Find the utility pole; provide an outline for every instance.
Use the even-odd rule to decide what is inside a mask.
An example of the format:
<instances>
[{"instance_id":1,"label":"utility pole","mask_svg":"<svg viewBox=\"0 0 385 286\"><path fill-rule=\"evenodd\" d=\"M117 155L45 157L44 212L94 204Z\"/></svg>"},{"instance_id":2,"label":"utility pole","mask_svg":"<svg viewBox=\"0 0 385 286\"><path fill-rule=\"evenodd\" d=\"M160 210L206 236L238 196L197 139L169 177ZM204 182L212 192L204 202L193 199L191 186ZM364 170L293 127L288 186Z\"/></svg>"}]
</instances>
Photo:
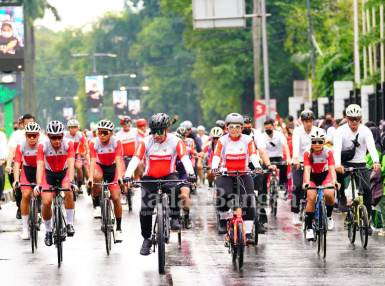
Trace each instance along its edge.
<instances>
[{"instance_id":1,"label":"utility pole","mask_svg":"<svg viewBox=\"0 0 385 286\"><path fill-rule=\"evenodd\" d=\"M312 100L312 81L315 80L316 76L316 50L314 38L314 30L312 18L311 13L311 7L310 0L306 0L307 10L307 15L309 24L308 29L308 35L309 41L311 45L311 79L313 79L309 81L310 86L309 87L309 102L313 101Z\"/></svg>"},{"instance_id":2,"label":"utility pole","mask_svg":"<svg viewBox=\"0 0 385 286\"><path fill-rule=\"evenodd\" d=\"M359 30L358 9L358 0L352 0L354 1L353 5L354 15L354 81L356 86L360 85L360 68L359 47Z\"/></svg>"},{"instance_id":3,"label":"utility pole","mask_svg":"<svg viewBox=\"0 0 385 286\"><path fill-rule=\"evenodd\" d=\"M269 73L268 52L267 36L266 11L266 5L265 0L261 0L262 25L262 44L263 54L264 76L264 96L266 103L266 108L267 116L270 116L270 94L269 77Z\"/></svg>"},{"instance_id":4,"label":"utility pole","mask_svg":"<svg viewBox=\"0 0 385 286\"><path fill-rule=\"evenodd\" d=\"M253 52L254 75L254 97L255 101L261 99L260 73L261 55L261 18L256 16L252 18L252 30ZM253 0L253 14L257 15L261 15L261 5L260 0Z\"/></svg>"}]
</instances>

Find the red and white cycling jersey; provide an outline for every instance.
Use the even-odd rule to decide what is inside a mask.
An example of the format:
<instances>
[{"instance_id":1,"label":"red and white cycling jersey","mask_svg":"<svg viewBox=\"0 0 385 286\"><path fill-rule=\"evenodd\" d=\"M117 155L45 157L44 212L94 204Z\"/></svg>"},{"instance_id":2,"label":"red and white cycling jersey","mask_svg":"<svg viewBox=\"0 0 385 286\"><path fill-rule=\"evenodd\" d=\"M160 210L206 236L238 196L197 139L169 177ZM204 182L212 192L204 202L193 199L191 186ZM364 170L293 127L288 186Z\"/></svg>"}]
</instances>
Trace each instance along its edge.
<instances>
[{"instance_id":1,"label":"red and white cycling jersey","mask_svg":"<svg viewBox=\"0 0 385 286\"><path fill-rule=\"evenodd\" d=\"M37 161L44 161L45 169L54 172L60 172L64 170L68 167L67 159L75 158L75 153L73 145L73 142L63 138L60 148L57 150L54 149L49 140L43 142L39 144L38 148L37 157Z\"/></svg>"},{"instance_id":2,"label":"red and white cycling jersey","mask_svg":"<svg viewBox=\"0 0 385 286\"><path fill-rule=\"evenodd\" d=\"M184 141L186 147L187 153L189 156L190 160L191 160L193 165L195 165L195 160L196 150L195 141L191 138L185 138Z\"/></svg>"},{"instance_id":3,"label":"red and white cycling jersey","mask_svg":"<svg viewBox=\"0 0 385 286\"><path fill-rule=\"evenodd\" d=\"M133 130L131 130L127 132L122 129L115 134L116 138L121 142L123 151L123 156L125 156L132 157L135 153L136 148L138 144L138 142L137 133Z\"/></svg>"},{"instance_id":4,"label":"red and white cycling jersey","mask_svg":"<svg viewBox=\"0 0 385 286\"><path fill-rule=\"evenodd\" d=\"M23 139L21 139L16 148L14 161L20 163L21 163L25 166L33 167L37 167L37 155L38 147L41 142L39 140L35 146L30 146L27 142L26 138Z\"/></svg>"},{"instance_id":5,"label":"red and white cycling jersey","mask_svg":"<svg viewBox=\"0 0 385 286\"><path fill-rule=\"evenodd\" d=\"M184 142L173 134L168 133L166 139L161 143L155 142L153 136L148 136L140 143L135 156L139 158L140 160L144 159L145 163L145 170L144 175L153 177L158 178L166 176L176 171L176 167L175 164L177 156L183 161L182 158L187 155L187 151ZM190 167L187 171L191 172Z\"/></svg>"},{"instance_id":6,"label":"red and white cycling jersey","mask_svg":"<svg viewBox=\"0 0 385 286\"><path fill-rule=\"evenodd\" d=\"M113 165L116 161L116 158L122 156L122 145L120 141L114 136L112 136L107 144L103 144L100 140L101 139L97 138L93 139L90 143L90 157L91 159L96 158L96 162L103 165L109 166Z\"/></svg>"},{"instance_id":7,"label":"red and white cycling jersey","mask_svg":"<svg viewBox=\"0 0 385 286\"><path fill-rule=\"evenodd\" d=\"M73 142L74 146L75 153L78 154L79 152L80 147L85 145L86 141L85 137L82 133L81 131L77 131L75 135L73 136L68 132L65 133L64 138L68 140Z\"/></svg>"},{"instance_id":8,"label":"red and white cycling jersey","mask_svg":"<svg viewBox=\"0 0 385 286\"><path fill-rule=\"evenodd\" d=\"M329 166L334 166L335 164L332 150L326 147L325 146L321 152L312 152L309 150L305 151L304 156L304 167L309 166L312 168L311 172L317 174L328 171L329 170Z\"/></svg>"},{"instance_id":9,"label":"red and white cycling jersey","mask_svg":"<svg viewBox=\"0 0 385 286\"><path fill-rule=\"evenodd\" d=\"M217 168L221 158L222 160L221 167L225 168L229 171L244 171L248 169L249 158L252 161L255 167L259 167L259 163L257 163L256 149L253 140L250 136L242 134L241 136L235 139L230 137L228 133L219 139L215 148L213 161L212 166L213 170Z\"/></svg>"}]
</instances>

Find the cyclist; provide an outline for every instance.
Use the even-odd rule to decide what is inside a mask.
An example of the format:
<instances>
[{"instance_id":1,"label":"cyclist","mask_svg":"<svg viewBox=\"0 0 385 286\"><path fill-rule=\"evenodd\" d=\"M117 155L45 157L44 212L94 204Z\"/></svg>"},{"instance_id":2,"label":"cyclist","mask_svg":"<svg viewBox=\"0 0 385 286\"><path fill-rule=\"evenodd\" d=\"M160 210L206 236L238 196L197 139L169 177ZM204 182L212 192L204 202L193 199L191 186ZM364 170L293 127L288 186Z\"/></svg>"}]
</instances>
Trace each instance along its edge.
<instances>
[{"instance_id":1,"label":"cyclist","mask_svg":"<svg viewBox=\"0 0 385 286\"><path fill-rule=\"evenodd\" d=\"M226 129L226 125L224 120L217 120L215 124L215 126L221 128L226 135L227 130Z\"/></svg>"},{"instance_id":2,"label":"cyclist","mask_svg":"<svg viewBox=\"0 0 385 286\"><path fill-rule=\"evenodd\" d=\"M188 175L188 180L192 182L196 182L196 178L192 164L187 153L186 147L182 140L173 134L167 132L170 125L170 117L164 113L157 113L152 116L149 124L151 135L145 138L140 144L136 151L135 155L129 164L125 174L125 178L132 178L135 170L142 159L145 159L145 172L142 180L163 179L177 179L175 172L175 163L177 156L180 159ZM157 184L150 183L142 185L142 203L140 215L141 232L144 239L140 252L141 255L149 255L152 243L150 239L152 230L152 215L154 208L153 200L156 196ZM176 202L170 205L171 213L171 227L174 231L180 228L178 217L179 217L179 188L174 184L168 184L164 187L171 197L170 202Z\"/></svg>"},{"instance_id":3,"label":"cyclist","mask_svg":"<svg viewBox=\"0 0 385 286\"><path fill-rule=\"evenodd\" d=\"M18 189L20 184L29 184L36 183L37 152L39 141L39 137L41 128L37 123L31 122L26 125L24 130L25 132L25 138L19 142L16 148L13 170L14 179L13 188ZM32 192L32 187L26 186L21 186L22 198L20 207L22 219L22 232L20 236L24 241L29 239L28 223L29 205Z\"/></svg>"},{"instance_id":4,"label":"cyclist","mask_svg":"<svg viewBox=\"0 0 385 286\"><path fill-rule=\"evenodd\" d=\"M215 147L220 137L223 136L223 130L219 127L213 127L210 131L210 138L209 140L203 148L204 156L205 156L206 166L211 169L207 169L207 177L209 185L209 187L213 187L213 183L215 179L215 175L212 171L211 168L212 160L214 153Z\"/></svg>"},{"instance_id":5,"label":"cyclist","mask_svg":"<svg viewBox=\"0 0 385 286\"><path fill-rule=\"evenodd\" d=\"M81 191L81 187L84 181L83 170L83 160L85 164L86 162L84 156L85 149L86 143L86 139L82 132L79 130L80 126L78 120L74 119L70 119L67 123L68 132L65 132L64 139L68 140L73 142L75 153L75 169L77 181L77 185L80 193ZM85 168L86 171L89 168Z\"/></svg>"},{"instance_id":6,"label":"cyclist","mask_svg":"<svg viewBox=\"0 0 385 286\"><path fill-rule=\"evenodd\" d=\"M94 182L103 182L114 183L108 187L111 193L111 199L114 205L114 210L117 226L116 225L115 242L122 242L122 231L121 227L122 213L122 209L120 197L121 189L119 185L121 185L124 168L122 156L123 152L121 142L113 135L114 125L110 120L100 120L97 125L98 137L90 143L90 156L91 160L90 165L90 175L88 185L92 190L92 194L94 210L94 217L100 217L100 211L98 207L100 204L100 198L101 188L98 186L93 186Z\"/></svg>"},{"instance_id":7,"label":"cyclist","mask_svg":"<svg viewBox=\"0 0 385 286\"><path fill-rule=\"evenodd\" d=\"M337 186L337 179L335 169L333 153L331 149L325 147L326 134L324 130L320 128L314 128L310 134L311 142L311 146L304 154L304 163L303 188L305 191L308 187L325 186ZM314 240L314 233L312 229L312 222L314 217L315 207L315 203L317 194L317 190L307 190L306 198L307 198L305 223L306 229L306 236L307 240ZM333 230L334 226L334 222L332 216L335 198L334 190L330 189L325 189L324 192L325 202L327 210L328 226L328 230Z\"/></svg>"},{"instance_id":8,"label":"cyclist","mask_svg":"<svg viewBox=\"0 0 385 286\"><path fill-rule=\"evenodd\" d=\"M51 121L47 124L46 131L49 140L44 141L38 145L37 157L36 186L34 190L36 196L40 194L42 188L47 189L51 186L61 186L62 188L71 189L70 183L74 181L74 169L75 153L72 141L64 139L64 125L59 121ZM49 192L43 192L41 196L42 198L42 215L46 230L45 243L48 247L52 245L52 212L51 207L54 194ZM69 191L65 193L64 203L66 211L67 235L72 236L76 233L73 225L74 221L74 211L75 205L73 193Z\"/></svg>"},{"instance_id":9,"label":"cyclist","mask_svg":"<svg viewBox=\"0 0 385 286\"><path fill-rule=\"evenodd\" d=\"M190 187L187 185L181 185L180 190L182 202L186 219L186 228L189 229L193 226L192 225L189 214L190 214L191 203L190 194ZM177 136L182 139L186 147L187 153L193 165L195 160L194 156L196 156L195 144L193 139L186 137L187 130L183 127L179 127L177 130ZM183 164L178 157L176 160L176 171L177 169L179 179L187 180L188 176Z\"/></svg>"},{"instance_id":10,"label":"cyclist","mask_svg":"<svg viewBox=\"0 0 385 286\"><path fill-rule=\"evenodd\" d=\"M229 133L219 138L214 152L214 156L212 160L212 169L214 173L218 172L219 167L224 168L228 171L247 171L249 160L253 165L255 169L260 169L259 159L256 153L255 144L250 136L242 134L242 129L244 121L242 115L235 113L230 113L225 120L227 129ZM217 192L217 201L218 219L219 223L218 228L219 233L226 233L227 219L227 213L229 209L228 203L234 195L234 177L220 176L216 179ZM247 239L251 239L252 228L256 213L256 206L253 202L254 194L254 187L251 175L245 174L240 176L242 181L241 194L241 203L244 212L245 228ZM245 192L248 198L245 201Z\"/></svg>"},{"instance_id":11,"label":"cyclist","mask_svg":"<svg viewBox=\"0 0 385 286\"><path fill-rule=\"evenodd\" d=\"M199 125L197 128L197 136L201 139L202 145L203 147L206 144L209 139L209 136L206 135L206 131L204 126L203 125Z\"/></svg>"},{"instance_id":12,"label":"cyclist","mask_svg":"<svg viewBox=\"0 0 385 286\"><path fill-rule=\"evenodd\" d=\"M266 148L265 140L263 140L263 134L258 130L252 128L252 122L250 117L246 115L243 116L244 122L242 132L243 134L251 136L257 149L257 152L261 159L264 167L274 170L276 166L271 164ZM265 233L265 229L264 224L268 222L265 208L267 205L267 176L262 173L256 173L253 179L254 185L254 189L258 191L258 210L260 214L259 219L259 225L258 230L261 234ZM253 164L249 161L249 167L252 171L254 168Z\"/></svg>"},{"instance_id":13,"label":"cyclist","mask_svg":"<svg viewBox=\"0 0 385 286\"><path fill-rule=\"evenodd\" d=\"M313 126L314 116L313 112L310 110L305 110L301 112L300 118L303 125L296 127L293 131L293 160L292 158L293 169L292 173L293 179L293 186L291 207L291 211L293 214L293 219L292 221L294 225L300 225L301 223L299 216L299 210L300 201L303 197L303 170L300 165L303 164L303 158L304 152L310 148L311 144L311 140L310 136L311 132L318 127Z\"/></svg>"},{"instance_id":14,"label":"cyclist","mask_svg":"<svg viewBox=\"0 0 385 286\"><path fill-rule=\"evenodd\" d=\"M125 169L127 167L129 162L134 154L137 146L137 138L136 134L131 128L131 121L132 121L130 116L123 116L120 120L120 124L123 128L117 132L115 136L121 142L122 146Z\"/></svg>"},{"instance_id":15,"label":"cyclist","mask_svg":"<svg viewBox=\"0 0 385 286\"><path fill-rule=\"evenodd\" d=\"M381 168L378 155L372 133L369 128L362 124L361 125L362 111L360 106L356 104L350 104L346 110L346 115L347 123L339 127L335 132L333 141L336 170L339 173L338 180L341 185L341 191L343 192L345 187L344 183L345 179L344 170L345 167L365 167L366 165L365 157L368 150L370 154L373 162L373 170L379 172ZM371 216L371 193L369 180L370 174L370 170L361 170L357 184L363 192L364 203L368 211L368 215ZM342 198L346 205L346 197L341 194ZM370 235L372 231L370 227L369 231Z\"/></svg>"},{"instance_id":16,"label":"cyclist","mask_svg":"<svg viewBox=\"0 0 385 286\"><path fill-rule=\"evenodd\" d=\"M13 177L13 170L12 166L14 159L17 144L21 142L25 137L24 130L24 126L31 122L35 122L35 117L30 114L26 114L19 117L18 122L18 129L13 132L10 137L8 143L8 155L5 170L8 174L9 181L13 187L14 178ZM22 196L21 192L19 188L14 189L15 199L17 207L16 218L21 220L21 212L20 207Z\"/></svg>"},{"instance_id":17,"label":"cyclist","mask_svg":"<svg viewBox=\"0 0 385 286\"><path fill-rule=\"evenodd\" d=\"M142 118L138 119L137 119L135 123L136 125L136 130L138 137L139 141L142 141L147 135L148 137L148 133L147 126L148 124L146 119Z\"/></svg>"},{"instance_id":18,"label":"cyclist","mask_svg":"<svg viewBox=\"0 0 385 286\"><path fill-rule=\"evenodd\" d=\"M281 186L287 187L287 166L286 164L282 165L284 161L284 152L285 154L287 164L289 164L291 164L290 153L286 138L282 132L275 130L274 125L274 120L269 119L264 122L264 127L263 140L265 140L266 149L270 160L271 164L278 163L278 167L280 172L279 181Z\"/></svg>"}]
</instances>

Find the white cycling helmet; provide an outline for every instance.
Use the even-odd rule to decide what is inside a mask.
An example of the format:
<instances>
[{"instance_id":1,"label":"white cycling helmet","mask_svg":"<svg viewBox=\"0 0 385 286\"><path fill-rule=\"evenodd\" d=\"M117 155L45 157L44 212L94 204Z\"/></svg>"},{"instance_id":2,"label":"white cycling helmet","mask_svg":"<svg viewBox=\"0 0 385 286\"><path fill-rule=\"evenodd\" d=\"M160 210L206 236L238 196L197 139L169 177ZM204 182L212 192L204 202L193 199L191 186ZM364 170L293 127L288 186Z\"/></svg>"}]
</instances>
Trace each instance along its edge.
<instances>
[{"instance_id":1,"label":"white cycling helmet","mask_svg":"<svg viewBox=\"0 0 385 286\"><path fill-rule=\"evenodd\" d=\"M38 123L34 122L31 122L27 124L24 129L26 133L39 133L41 130L41 128Z\"/></svg>"},{"instance_id":2,"label":"white cycling helmet","mask_svg":"<svg viewBox=\"0 0 385 286\"><path fill-rule=\"evenodd\" d=\"M361 117L362 115L362 110L360 106L356 104L350 104L346 109L346 116L351 117Z\"/></svg>"},{"instance_id":3,"label":"white cycling helmet","mask_svg":"<svg viewBox=\"0 0 385 286\"><path fill-rule=\"evenodd\" d=\"M59 121L55 120L54 121L50 121L47 125L46 129L46 133L49 135L59 135L64 133L64 128L65 130L63 123Z\"/></svg>"},{"instance_id":4,"label":"white cycling helmet","mask_svg":"<svg viewBox=\"0 0 385 286\"><path fill-rule=\"evenodd\" d=\"M176 133L177 131L177 135L178 134L182 136L184 136L186 134L187 130L185 127L181 126L180 125L177 129Z\"/></svg>"},{"instance_id":5,"label":"white cycling helmet","mask_svg":"<svg viewBox=\"0 0 385 286\"><path fill-rule=\"evenodd\" d=\"M192 122L187 120L187 121L182 122L180 125L182 127L186 128L188 130L193 128L193 126Z\"/></svg>"},{"instance_id":6,"label":"white cycling helmet","mask_svg":"<svg viewBox=\"0 0 385 286\"><path fill-rule=\"evenodd\" d=\"M325 141L326 139L326 134L324 130L325 129L317 128L313 128L310 134L310 135L311 140L321 140Z\"/></svg>"},{"instance_id":7,"label":"white cycling helmet","mask_svg":"<svg viewBox=\"0 0 385 286\"><path fill-rule=\"evenodd\" d=\"M244 124L244 120L243 116L238 113L231 113L226 116L225 123L226 125L233 124L238 124L242 125Z\"/></svg>"},{"instance_id":8,"label":"white cycling helmet","mask_svg":"<svg viewBox=\"0 0 385 286\"><path fill-rule=\"evenodd\" d=\"M97 129L105 129L111 131L115 130L114 129L114 124L109 120L100 120L97 125Z\"/></svg>"},{"instance_id":9,"label":"white cycling helmet","mask_svg":"<svg viewBox=\"0 0 385 286\"><path fill-rule=\"evenodd\" d=\"M223 129L219 127L213 127L210 131L210 136L214 138L221 138L219 137L223 136Z\"/></svg>"},{"instance_id":10,"label":"white cycling helmet","mask_svg":"<svg viewBox=\"0 0 385 286\"><path fill-rule=\"evenodd\" d=\"M77 119L71 119L67 122L67 126L68 128L71 127L79 127L80 125Z\"/></svg>"},{"instance_id":11,"label":"white cycling helmet","mask_svg":"<svg viewBox=\"0 0 385 286\"><path fill-rule=\"evenodd\" d=\"M197 128L197 131L205 131L205 127L203 125L199 125Z\"/></svg>"}]
</instances>

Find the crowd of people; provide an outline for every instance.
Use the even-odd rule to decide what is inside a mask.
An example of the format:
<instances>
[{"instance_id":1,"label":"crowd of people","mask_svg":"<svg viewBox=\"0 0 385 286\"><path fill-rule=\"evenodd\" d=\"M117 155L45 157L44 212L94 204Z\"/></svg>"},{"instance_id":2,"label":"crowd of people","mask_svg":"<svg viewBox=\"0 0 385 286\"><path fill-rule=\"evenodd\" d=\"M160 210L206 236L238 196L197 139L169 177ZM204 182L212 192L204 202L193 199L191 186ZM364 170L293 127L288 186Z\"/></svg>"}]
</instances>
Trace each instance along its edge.
<instances>
[{"instance_id":1,"label":"crowd of people","mask_svg":"<svg viewBox=\"0 0 385 286\"><path fill-rule=\"evenodd\" d=\"M37 123L34 116L26 114L19 119L8 142L4 134L0 133L0 192L1 198L4 185L4 171L8 176L15 194L17 209L16 218L23 220L21 239L29 239L28 225L29 201L32 196L41 196L42 202L41 214L45 228L45 245L52 246L52 192L41 192L55 186L73 190L65 193L64 204L66 211L67 236L75 236L74 209L77 195L88 193L92 200L95 218L101 218L100 204L101 182L112 183L109 188L116 218L116 241L120 243L123 239L122 224L122 195L132 188L132 180L171 179L183 179L187 184L167 186L169 193L178 203L171 206L171 229L180 229L179 215L182 209L187 220L186 229L193 227L190 212L192 205L191 196L194 190L191 184L196 184L198 188L205 185L216 190L215 206L217 213L218 233L223 234L227 232L229 213L228 201L234 196L234 177L222 175L224 170L241 172L242 187L247 199L242 202L246 236L249 241L253 240L252 226L258 212L259 224L258 231L263 234L266 230L267 216L267 196L270 177L263 169L277 172L280 187L285 200L290 199L293 225L305 224L307 240L315 239L312 229L316 191L308 188L314 186L332 186L324 194L327 207L328 229L334 229L333 209L344 212L351 202L348 195L345 167L368 167L362 171L357 184L362 189L365 205L371 218L373 205L380 206L380 219L385 222L385 201L383 180L385 173L385 122L363 122L361 107L352 103L344 112L344 118L336 119L329 113L317 120L311 110L303 110L298 121L289 116L287 120L267 119L262 126L254 126L250 117L236 113L229 113L224 120L218 120L208 133L203 125L194 127L191 121L183 121L179 125L165 113L154 114L149 121L145 119L132 120L128 115L119 119L120 128L116 128L112 121L105 119L100 121L90 130L81 130L79 122L73 118L64 125L61 121L50 121L44 129ZM158 186L153 183L142 184L140 220L143 243L139 253L146 255L151 253L152 214L154 207L149 204ZM300 200L306 197L305 218L300 220ZM256 190L258 194L256 203L249 201Z\"/></svg>"}]
</instances>

